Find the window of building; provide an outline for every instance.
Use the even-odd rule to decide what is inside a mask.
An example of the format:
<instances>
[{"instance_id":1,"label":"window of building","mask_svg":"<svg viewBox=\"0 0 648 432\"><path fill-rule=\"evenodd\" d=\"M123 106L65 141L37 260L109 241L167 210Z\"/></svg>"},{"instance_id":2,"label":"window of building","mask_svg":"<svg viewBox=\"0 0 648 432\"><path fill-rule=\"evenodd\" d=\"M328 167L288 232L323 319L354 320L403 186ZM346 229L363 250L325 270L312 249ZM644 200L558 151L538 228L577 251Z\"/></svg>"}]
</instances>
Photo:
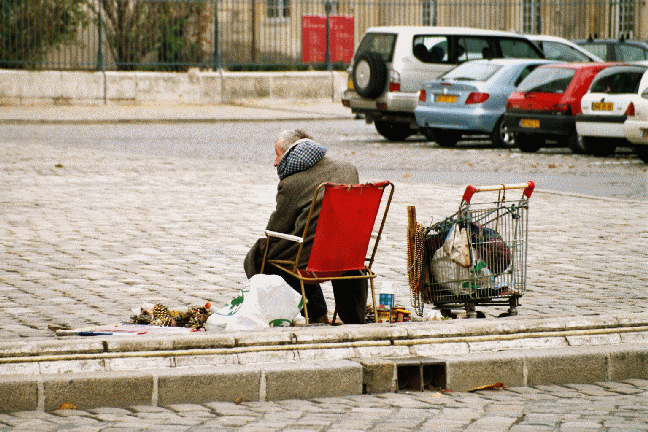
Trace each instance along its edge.
<instances>
[{"instance_id":1,"label":"window of building","mask_svg":"<svg viewBox=\"0 0 648 432\"><path fill-rule=\"evenodd\" d=\"M286 18L290 17L290 0L266 0L266 16L269 18Z\"/></svg>"},{"instance_id":2,"label":"window of building","mask_svg":"<svg viewBox=\"0 0 648 432\"><path fill-rule=\"evenodd\" d=\"M541 34L541 4L540 0L522 0L522 21L523 33L532 34Z\"/></svg>"},{"instance_id":3,"label":"window of building","mask_svg":"<svg viewBox=\"0 0 648 432\"><path fill-rule=\"evenodd\" d=\"M617 30L619 35L623 35L628 38L633 38L635 28L634 23L634 18L635 0L617 0L616 4L618 20L617 26Z\"/></svg>"},{"instance_id":4,"label":"window of building","mask_svg":"<svg viewBox=\"0 0 648 432\"><path fill-rule=\"evenodd\" d=\"M436 8L436 0L423 0L421 4L421 25L426 26L437 26Z\"/></svg>"}]
</instances>

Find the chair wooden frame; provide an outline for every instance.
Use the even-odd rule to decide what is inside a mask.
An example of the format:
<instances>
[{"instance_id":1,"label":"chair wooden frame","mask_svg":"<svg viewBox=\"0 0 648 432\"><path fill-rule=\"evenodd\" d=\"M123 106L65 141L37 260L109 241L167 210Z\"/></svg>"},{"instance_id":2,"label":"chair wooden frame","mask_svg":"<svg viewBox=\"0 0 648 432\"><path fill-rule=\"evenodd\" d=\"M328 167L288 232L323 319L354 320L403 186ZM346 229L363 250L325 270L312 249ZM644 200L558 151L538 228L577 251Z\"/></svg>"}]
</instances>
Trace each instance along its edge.
<instances>
[{"instance_id":1,"label":"chair wooden frame","mask_svg":"<svg viewBox=\"0 0 648 432\"><path fill-rule=\"evenodd\" d=\"M370 284L375 321L378 322L374 281L376 274L372 269L377 250L394 192L394 185L388 181L372 183L360 185L343 185L332 183L322 183L316 188L302 235L297 236L265 230L266 242L261 269L261 274L265 270L266 263L275 267L298 279L300 283L302 298L304 306L304 313L306 324L310 324L306 304L307 300L305 293L304 285L337 280L362 279L368 279ZM315 274L307 274L304 270L298 268L304 242L307 235L314 211L318 203L318 196L323 188L325 196L328 187L338 187L343 186L350 188L366 187L383 188L379 205L384 201L384 189L390 189L387 201L383 209L378 231L374 234L370 232L371 238L375 237L370 255L367 254L369 246L364 253L364 268L360 271L365 274L350 276L334 276L328 275L319 277ZM298 251L294 260L272 260L267 258L268 251L271 238L278 238L299 243ZM334 325L337 312L337 306L333 319ZM375 216L377 220L380 209L378 208ZM348 270L340 269L341 274Z\"/></svg>"}]
</instances>

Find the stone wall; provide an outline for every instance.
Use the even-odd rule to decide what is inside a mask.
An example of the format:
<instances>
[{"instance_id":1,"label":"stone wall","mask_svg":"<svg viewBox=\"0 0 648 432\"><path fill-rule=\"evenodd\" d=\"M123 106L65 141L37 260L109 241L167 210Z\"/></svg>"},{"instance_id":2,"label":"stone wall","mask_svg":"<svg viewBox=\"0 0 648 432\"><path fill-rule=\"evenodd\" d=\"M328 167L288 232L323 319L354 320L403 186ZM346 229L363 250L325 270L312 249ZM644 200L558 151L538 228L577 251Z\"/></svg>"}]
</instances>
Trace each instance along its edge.
<instances>
[{"instance_id":1,"label":"stone wall","mask_svg":"<svg viewBox=\"0 0 648 432\"><path fill-rule=\"evenodd\" d=\"M205 72L194 70L184 73L142 72L85 72L0 70L0 106L33 105L73 105L106 104L141 105L162 103L183 104L216 104L238 100L264 98L281 99L331 99L337 102L346 87L347 74L342 72Z\"/></svg>"}]
</instances>

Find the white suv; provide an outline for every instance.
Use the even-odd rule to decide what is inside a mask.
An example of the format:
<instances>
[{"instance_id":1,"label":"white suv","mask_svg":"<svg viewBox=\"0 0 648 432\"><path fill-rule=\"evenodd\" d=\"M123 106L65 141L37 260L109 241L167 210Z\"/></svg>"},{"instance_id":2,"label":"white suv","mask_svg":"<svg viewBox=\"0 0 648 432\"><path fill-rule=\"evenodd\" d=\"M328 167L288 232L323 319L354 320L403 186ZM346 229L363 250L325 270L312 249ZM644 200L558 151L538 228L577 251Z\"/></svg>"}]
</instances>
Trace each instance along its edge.
<instances>
[{"instance_id":1,"label":"white suv","mask_svg":"<svg viewBox=\"0 0 648 432\"><path fill-rule=\"evenodd\" d=\"M414 115L422 82L436 78L457 65L470 60L486 58L544 58L542 51L532 42L524 36L507 32L455 27L423 27L395 26L391 27L377 27L368 29L359 43L349 68L348 89L343 93L342 104L352 109L352 113L363 115L366 123L374 123L377 131L386 138L393 141L400 141L419 131Z\"/></svg>"}]
</instances>

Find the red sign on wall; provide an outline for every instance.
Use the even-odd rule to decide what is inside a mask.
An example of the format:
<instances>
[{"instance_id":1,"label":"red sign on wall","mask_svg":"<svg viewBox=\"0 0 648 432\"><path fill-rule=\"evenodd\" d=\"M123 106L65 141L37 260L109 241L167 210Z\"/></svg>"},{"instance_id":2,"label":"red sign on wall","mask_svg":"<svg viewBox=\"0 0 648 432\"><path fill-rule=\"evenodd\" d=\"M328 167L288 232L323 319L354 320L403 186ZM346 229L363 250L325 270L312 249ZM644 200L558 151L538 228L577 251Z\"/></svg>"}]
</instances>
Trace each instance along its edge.
<instances>
[{"instance_id":1,"label":"red sign on wall","mask_svg":"<svg viewBox=\"0 0 648 432\"><path fill-rule=\"evenodd\" d=\"M314 15L302 17L302 61L305 63L322 63L326 61L326 16ZM330 38L330 58L332 63L349 63L353 57L354 43L354 18L347 16L329 16Z\"/></svg>"}]
</instances>

